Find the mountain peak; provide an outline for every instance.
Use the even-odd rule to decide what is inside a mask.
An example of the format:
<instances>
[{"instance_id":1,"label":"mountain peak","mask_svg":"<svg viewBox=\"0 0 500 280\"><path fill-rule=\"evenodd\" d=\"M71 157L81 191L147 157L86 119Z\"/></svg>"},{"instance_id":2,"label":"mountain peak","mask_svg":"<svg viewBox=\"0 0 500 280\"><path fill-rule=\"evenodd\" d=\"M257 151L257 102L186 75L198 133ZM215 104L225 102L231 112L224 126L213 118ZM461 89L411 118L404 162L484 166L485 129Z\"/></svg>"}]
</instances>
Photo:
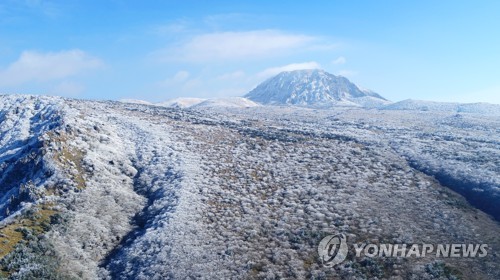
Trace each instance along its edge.
<instances>
[{"instance_id":1,"label":"mountain peak","mask_svg":"<svg viewBox=\"0 0 500 280\"><path fill-rule=\"evenodd\" d=\"M316 68L314 69L300 69L298 70L284 71L279 74L289 73L302 74L321 74L325 73L330 74L325 71L326 70Z\"/></svg>"},{"instance_id":2,"label":"mountain peak","mask_svg":"<svg viewBox=\"0 0 500 280\"><path fill-rule=\"evenodd\" d=\"M267 80L248 93L245 97L253 101L264 104L275 105L292 105L318 107L328 107L336 105L349 106L375 107L387 104L389 102L379 95L369 90L362 90L346 78L341 76L337 76L320 69L309 69L305 70L298 70L283 72Z\"/></svg>"}]
</instances>

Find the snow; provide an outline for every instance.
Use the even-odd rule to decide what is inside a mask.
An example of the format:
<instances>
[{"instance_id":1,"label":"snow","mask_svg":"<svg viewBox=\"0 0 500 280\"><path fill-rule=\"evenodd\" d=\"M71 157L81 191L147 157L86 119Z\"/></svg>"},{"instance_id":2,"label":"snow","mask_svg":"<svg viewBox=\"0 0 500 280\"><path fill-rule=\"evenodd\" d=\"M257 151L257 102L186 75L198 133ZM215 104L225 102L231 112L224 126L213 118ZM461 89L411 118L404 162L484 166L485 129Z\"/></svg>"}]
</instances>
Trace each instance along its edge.
<instances>
[{"instance_id":1,"label":"snow","mask_svg":"<svg viewBox=\"0 0 500 280\"><path fill-rule=\"evenodd\" d=\"M274 77L267 80L248 93L245 97L262 104L273 105L292 105L310 107L354 106L379 107L391 103L372 91L360 89L346 78L341 76L336 76L321 70L296 70L298 71L283 72Z\"/></svg>"},{"instance_id":2,"label":"snow","mask_svg":"<svg viewBox=\"0 0 500 280\"><path fill-rule=\"evenodd\" d=\"M139 104L146 105L152 105L152 103L147 101L135 99L123 99L119 100L120 102L127 103Z\"/></svg>"},{"instance_id":3,"label":"snow","mask_svg":"<svg viewBox=\"0 0 500 280\"><path fill-rule=\"evenodd\" d=\"M31 208L51 204L63 218L10 255L0 265L15 267L13 277L29 277L47 270L63 278L104 279L174 279L197 278L225 279L272 278L391 278L412 273L419 279L431 279L427 268L434 263L434 259L376 259L366 268L361 260L350 259L334 269L326 269L318 260L316 244L325 236L332 233L346 233L350 242L439 243L486 243L495 251L500 245L498 239L499 225L490 215L498 215L500 150L500 121L497 115L477 113L476 104L470 108L475 113L440 110L379 110L348 106L322 109L285 106L254 106L243 99L218 99L187 109L108 101L87 101L49 97L19 96L0 96L0 174L2 226L15 223ZM482 259L443 259L444 264L458 269L465 278L479 277L498 280L498 259L493 253ZM471 206L464 197L449 189L454 187L477 207L488 206L481 211ZM46 251L37 252L43 244ZM373 96L360 97L370 100Z\"/></svg>"},{"instance_id":4,"label":"snow","mask_svg":"<svg viewBox=\"0 0 500 280\"><path fill-rule=\"evenodd\" d=\"M186 108L199 104L206 100L207 99L199 98L175 98L164 102L158 103L155 105L167 107Z\"/></svg>"},{"instance_id":5,"label":"snow","mask_svg":"<svg viewBox=\"0 0 500 280\"><path fill-rule=\"evenodd\" d=\"M209 99L195 98L178 98L155 104L155 105L159 106L177 108L199 108L222 107L228 107L243 108L250 107L259 106L258 104L248 99L241 97L228 97L224 98L213 98Z\"/></svg>"},{"instance_id":6,"label":"snow","mask_svg":"<svg viewBox=\"0 0 500 280\"><path fill-rule=\"evenodd\" d=\"M484 103L472 103L468 104L464 103L438 102L407 99L396 103L390 104L381 109L388 110L401 110L424 111L440 112L459 113L471 113L493 115L500 115L500 105Z\"/></svg>"},{"instance_id":7,"label":"snow","mask_svg":"<svg viewBox=\"0 0 500 280\"><path fill-rule=\"evenodd\" d=\"M195 105L190 108L216 107L223 107L244 108L253 107L260 106L260 105L246 98L240 97L232 97L228 98L221 98L209 99Z\"/></svg>"}]
</instances>

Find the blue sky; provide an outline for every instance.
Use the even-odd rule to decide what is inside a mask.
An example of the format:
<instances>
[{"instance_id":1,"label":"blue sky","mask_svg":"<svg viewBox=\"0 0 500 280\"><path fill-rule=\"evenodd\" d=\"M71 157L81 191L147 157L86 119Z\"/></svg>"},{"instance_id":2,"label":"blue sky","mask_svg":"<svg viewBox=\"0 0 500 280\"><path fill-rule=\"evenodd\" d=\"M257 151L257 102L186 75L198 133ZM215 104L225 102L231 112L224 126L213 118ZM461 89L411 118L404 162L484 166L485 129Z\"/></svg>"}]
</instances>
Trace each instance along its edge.
<instances>
[{"instance_id":1,"label":"blue sky","mask_svg":"<svg viewBox=\"0 0 500 280\"><path fill-rule=\"evenodd\" d=\"M378 92L390 100L417 99L444 101L500 103L500 1L243 1L63 0L1 0L0 5L0 93L50 94L91 99L111 99L134 98L156 102L178 97L218 97L243 95L264 80L281 71L308 68L321 68L331 73L345 76L358 85Z\"/></svg>"}]
</instances>

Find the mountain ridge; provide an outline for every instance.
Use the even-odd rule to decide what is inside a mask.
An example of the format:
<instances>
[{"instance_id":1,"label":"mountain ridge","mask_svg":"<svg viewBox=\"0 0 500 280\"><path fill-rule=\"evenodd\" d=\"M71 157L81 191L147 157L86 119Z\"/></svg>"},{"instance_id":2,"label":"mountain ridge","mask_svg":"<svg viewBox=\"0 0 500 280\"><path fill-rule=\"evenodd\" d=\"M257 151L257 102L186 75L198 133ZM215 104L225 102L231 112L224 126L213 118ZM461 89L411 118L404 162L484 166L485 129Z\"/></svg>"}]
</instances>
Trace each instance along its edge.
<instances>
[{"instance_id":1,"label":"mountain ridge","mask_svg":"<svg viewBox=\"0 0 500 280\"><path fill-rule=\"evenodd\" d=\"M429 101L425 100L406 99L406 100L399 101L388 105L379 109L386 110L398 110L421 111L445 112L454 113L472 113L477 114L500 115L500 105L483 102L468 103L450 102Z\"/></svg>"}]
</instances>

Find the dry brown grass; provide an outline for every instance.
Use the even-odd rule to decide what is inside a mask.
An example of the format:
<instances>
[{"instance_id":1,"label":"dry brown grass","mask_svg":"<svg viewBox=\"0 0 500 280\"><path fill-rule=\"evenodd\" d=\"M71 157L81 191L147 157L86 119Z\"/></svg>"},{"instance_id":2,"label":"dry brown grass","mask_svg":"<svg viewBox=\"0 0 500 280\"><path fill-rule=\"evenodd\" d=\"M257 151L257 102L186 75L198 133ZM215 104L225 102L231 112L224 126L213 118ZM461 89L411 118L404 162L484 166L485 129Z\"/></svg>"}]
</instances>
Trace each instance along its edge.
<instances>
[{"instance_id":1,"label":"dry brown grass","mask_svg":"<svg viewBox=\"0 0 500 280\"><path fill-rule=\"evenodd\" d=\"M61 132L57 133L53 132L49 132L49 136L52 142L60 143L61 149L55 152L53 158L58 165L63 169L67 168L69 166L74 166L77 170L76 174L72 174L73 178L72 178L77 185L76 187L80 190L86 188L86 183L84 177L83 178L84 170L82 164L85 153L81 150L77 148L69 146L69 141L71 136L70 134Z\"/></svg>"},{"instance_id":2,"label":"dry brown grass","mask_svg":"<svg viewBox=\"0 0 500 280\"><path fill-rule=\"evenodd\" d=\"M35 208L35 214L30 217L23 216L18 220L1 228L0 229L0 259L4 258L7 255L15 249L16 245L20 243L23 239L23 235L21 231L22 227L31 231L35 234L40 234L45 232L43 225L46 224L50 224L51 217L59 211L51 209L53 205L47 204L45 205L40 205Z\"/></svg>"}]
</instances>

